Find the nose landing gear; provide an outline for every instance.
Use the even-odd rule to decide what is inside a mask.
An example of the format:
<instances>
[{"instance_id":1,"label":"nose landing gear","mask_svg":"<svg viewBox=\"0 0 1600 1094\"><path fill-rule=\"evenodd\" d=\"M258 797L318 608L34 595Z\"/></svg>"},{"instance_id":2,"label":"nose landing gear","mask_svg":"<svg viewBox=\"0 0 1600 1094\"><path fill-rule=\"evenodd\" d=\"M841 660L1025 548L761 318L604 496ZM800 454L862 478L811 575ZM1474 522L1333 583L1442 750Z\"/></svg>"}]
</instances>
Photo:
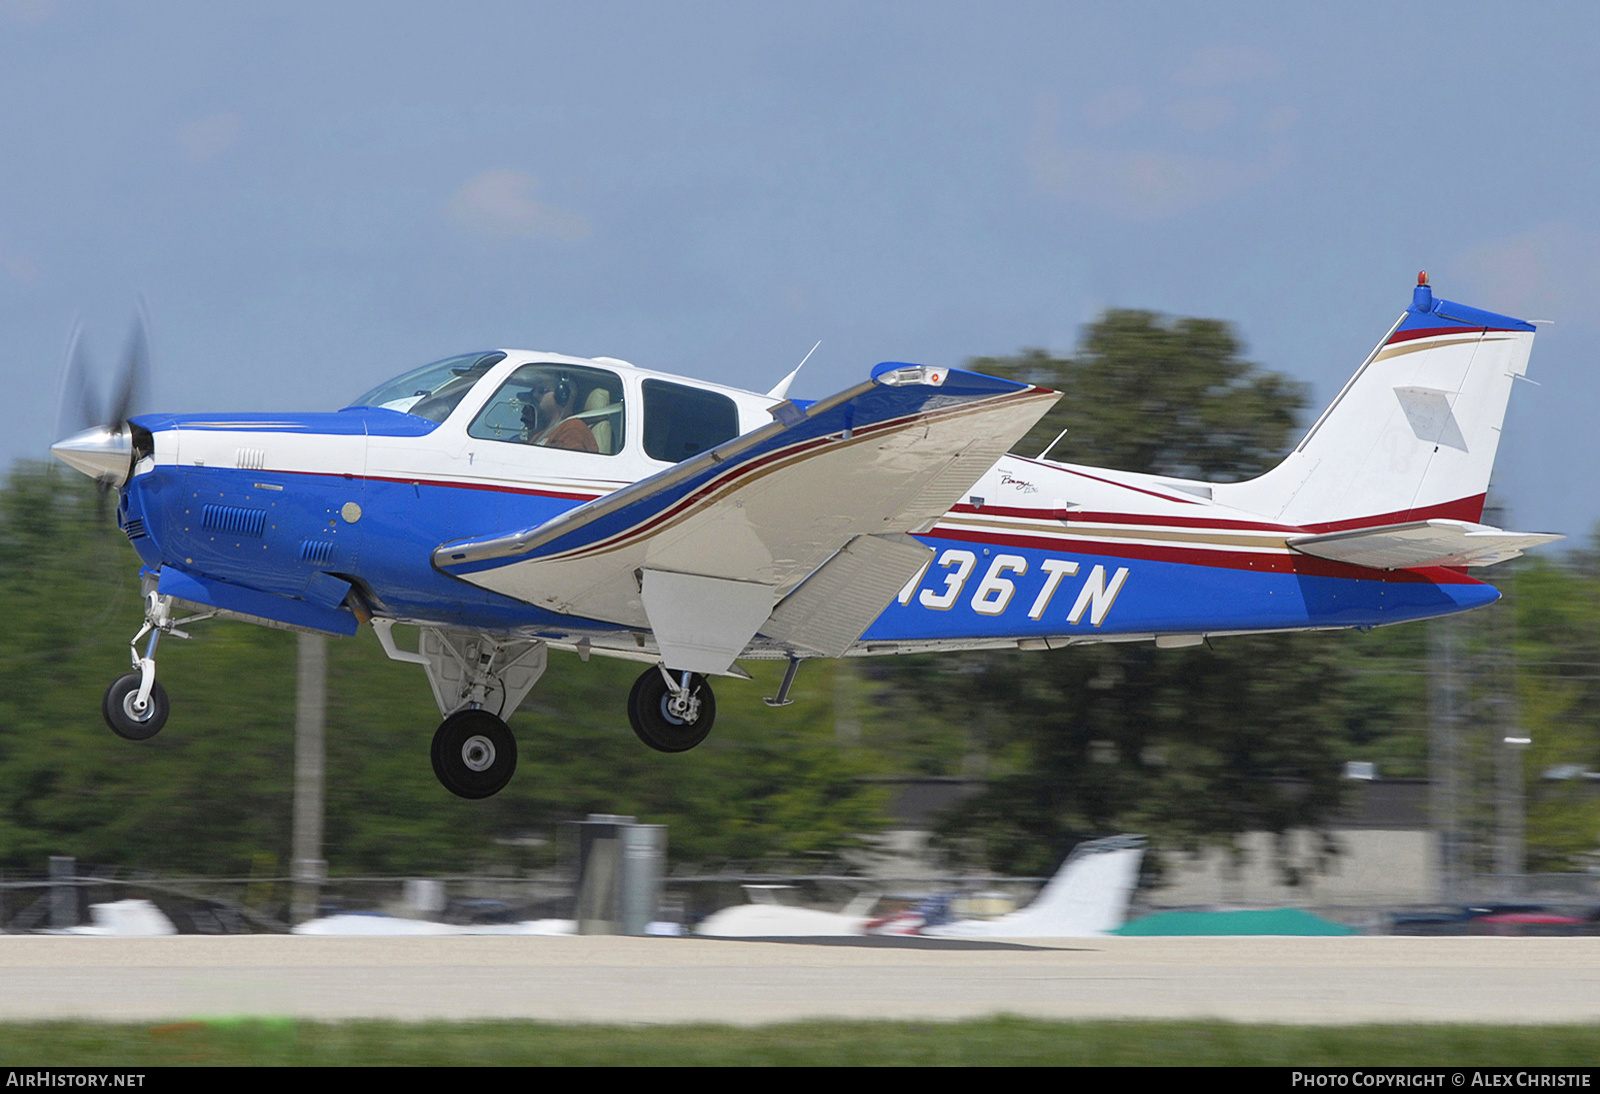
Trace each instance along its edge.
<instances>
[{"instance_id":1,"label":"nose landing gear","mask_svg":"<svg viewBox=\"0 0 1600 1094\"><path fill-rule=\"evenodd\" d=\"M166 632L185 639L190 636L176 626L208 618L214 613L204 613L174 622L171 616L172 599L152 591L146 594L145 623L130 642L131 661L134 671L115 680L105 694L102 705L103 717L111 730L124 739L137 741L151 738L162 729L170 713L170 703L164 688L155 678L155 654L160 636ZM138 642L148 634L149 638L143 654L139 651Z\"/></svg>"}]
</instances>

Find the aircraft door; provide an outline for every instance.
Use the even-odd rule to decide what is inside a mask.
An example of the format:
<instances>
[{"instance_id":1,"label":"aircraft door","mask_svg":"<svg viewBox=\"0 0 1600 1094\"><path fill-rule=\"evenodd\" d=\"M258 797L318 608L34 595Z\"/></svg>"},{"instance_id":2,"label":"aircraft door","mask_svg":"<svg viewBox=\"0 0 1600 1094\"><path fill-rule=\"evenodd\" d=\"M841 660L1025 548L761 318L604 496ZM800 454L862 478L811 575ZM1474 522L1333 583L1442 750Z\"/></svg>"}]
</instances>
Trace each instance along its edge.
<instances>
[{"instance_id":1,"label":"aircraft door","mask_svg":"<svg viewBox=\"0 0 1600 1094\"><path fill-rule=\"evenodd\" d=\"M500 485L501 526L542 521L560 509L609 491L637 476L629 473L627 399L621 377L610 370L550 362L536 362L520 367L505 380L468 425L466 452L473 477Z\"/></svg>"}]
</instances>

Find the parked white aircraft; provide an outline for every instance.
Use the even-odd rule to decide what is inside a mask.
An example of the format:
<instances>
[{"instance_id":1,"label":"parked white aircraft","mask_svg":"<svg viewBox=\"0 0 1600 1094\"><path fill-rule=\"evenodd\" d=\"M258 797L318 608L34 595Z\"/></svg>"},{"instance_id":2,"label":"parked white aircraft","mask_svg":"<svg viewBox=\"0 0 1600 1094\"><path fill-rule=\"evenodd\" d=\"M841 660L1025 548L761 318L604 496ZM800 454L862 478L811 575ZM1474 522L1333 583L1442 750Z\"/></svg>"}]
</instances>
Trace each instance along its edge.
<instances>
[{"instance_id":1,"label":"parked white aircraft","mask_svg":"<svg viewBox=\"0 0 1600 1094\"><path fill-rule=\"evenodd\" d=\"M1090 937L1108 933L1123 924L1144 853L1144 838L1137 836L1120 836L1080 843L1029 906L993 920L962 920L936 926L900 918L877 922L859 910L832 912L766 903L752 903L723 909L706 918L697 929L698 934L717 937L794 937L863 935L871 933L913 934L955 938L1051 938Z\"/></svg>"}]
</instances>

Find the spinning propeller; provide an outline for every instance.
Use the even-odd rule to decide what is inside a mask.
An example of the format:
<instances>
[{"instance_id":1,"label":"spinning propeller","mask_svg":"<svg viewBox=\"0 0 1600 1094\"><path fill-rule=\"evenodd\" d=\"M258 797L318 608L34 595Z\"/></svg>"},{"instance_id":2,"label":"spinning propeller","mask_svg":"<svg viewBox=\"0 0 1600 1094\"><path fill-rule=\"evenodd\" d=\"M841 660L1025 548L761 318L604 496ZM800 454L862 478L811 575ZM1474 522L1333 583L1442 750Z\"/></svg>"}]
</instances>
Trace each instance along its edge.
<instances>
[{"instance_id":1,"label":"spinning propeller","mask_svg":"<svg viewBox=\"0 0 1600 1094\"><path fill-rule=\"evenodd\" d=\"M51 455L95 480L103 494L124 484L131 474L134 448L128 420L141 396L149 369L147 322L142 308L132 327L120 372L112 389L109 407L103 410L85 348L81 324L70 334L57 418L57 436L71 428L78 431L51 446Z\"/></svg>"}]
</instances>

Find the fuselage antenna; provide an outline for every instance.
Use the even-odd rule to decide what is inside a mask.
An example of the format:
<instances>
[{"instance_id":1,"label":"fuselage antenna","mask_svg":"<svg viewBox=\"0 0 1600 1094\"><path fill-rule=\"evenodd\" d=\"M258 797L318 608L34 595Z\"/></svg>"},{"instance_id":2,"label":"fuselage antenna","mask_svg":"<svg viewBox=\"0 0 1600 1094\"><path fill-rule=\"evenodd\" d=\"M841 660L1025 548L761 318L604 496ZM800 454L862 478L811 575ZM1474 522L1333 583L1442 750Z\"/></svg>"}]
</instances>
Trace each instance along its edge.
<instances>
[{"instance_id":1,"label":"fuselage antenna","mask_svg":"<svg viewBox=\"0 0 1600 1094\"><path fill-rule=\"evenodd\" d=\"M767 393L767 397L779 400L785 399L790 385L800 370L820 345L819 339L796 368L788 374L772 389Z\"/></svg>"},{"instance_id":2,"label":"fuselage antenna","mask_svg":"<svg viewBox=\"0 0 1600 1094\"><path fill-rule=\"evenodd\" d=\"M1066 435L1070 427L1061 430L1056 436L1038 455L1037 459L1043 460L1051 449Z\"/></svg>"}]
</instances>

